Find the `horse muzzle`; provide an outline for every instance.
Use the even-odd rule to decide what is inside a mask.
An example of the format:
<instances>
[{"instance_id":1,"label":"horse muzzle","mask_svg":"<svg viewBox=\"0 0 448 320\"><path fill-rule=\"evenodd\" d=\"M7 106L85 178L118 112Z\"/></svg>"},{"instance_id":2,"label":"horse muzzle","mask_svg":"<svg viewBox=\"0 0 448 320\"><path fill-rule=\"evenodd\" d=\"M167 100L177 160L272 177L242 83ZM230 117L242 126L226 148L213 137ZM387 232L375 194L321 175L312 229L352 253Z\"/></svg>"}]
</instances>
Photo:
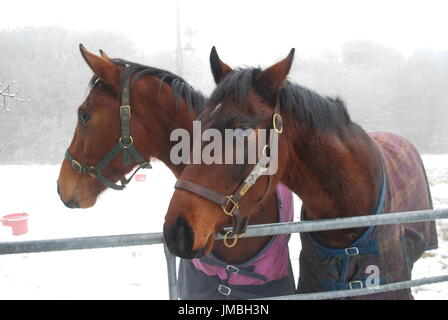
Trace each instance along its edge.
<instances>
[{"instance_id":1,"label":"horse muzzle","mask_svg":"<svg viewBox=\"0 0 448 320\"><path fill-rule=\"evenodd\" d=\"M185 219L179 216L173 225L169 226L165 223L163 228L163 232L166 245L172 254L184 259L188 259L199 258L204 256L205 251L205 247L197 250L193 250L194 238L194 234L192 228Z\"/></svg>"}]
</instances>

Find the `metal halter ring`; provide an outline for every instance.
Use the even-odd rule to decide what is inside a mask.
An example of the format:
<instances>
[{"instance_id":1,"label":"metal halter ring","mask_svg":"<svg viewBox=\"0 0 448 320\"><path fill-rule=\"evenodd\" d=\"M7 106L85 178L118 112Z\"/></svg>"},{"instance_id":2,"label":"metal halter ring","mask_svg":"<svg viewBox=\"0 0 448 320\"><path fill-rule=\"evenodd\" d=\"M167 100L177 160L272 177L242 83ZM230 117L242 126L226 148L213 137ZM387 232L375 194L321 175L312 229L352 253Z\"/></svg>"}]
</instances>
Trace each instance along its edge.
<instances>
[{"instance_id":1,"label":"metal halter ring","mask_svg":"<svg viewBox=\"0 0 448 320\"><path fill-rule=\"evenodd\" d=\"M276 112L273 116L272 120L273 122L273 127L276 132L280 134L283 132L283 124L281 115L277 113Z\"/></svg>"},{"instance_id":2,"label":"metal halter ring","mask_svg":"<svg viewBox=\"0 0 448 320\"><path fill-rule=\"evenodd\" d=\"M229 244L228 242L228 238L231 233L233 233L233 230L229 230L224 236L224 239L223 239L225 246L229 248L233 248L237 243L238 239L244 236L245 234L246 233L240 234L235 234L232 239L234 240Z\"/></svg>"},{"instance_id":3,"label":"metal halter ring","mask_svg":"<svg viewBox=\"0 0 448 320\"><path fill-rule=\"evenodd\" d=\"M129 136L130 142L129 144L124 144L123 140L122 142L122 137L119 138L119 141L125 149L134 143L132 136Z\"/></svg>"}]
</instances>

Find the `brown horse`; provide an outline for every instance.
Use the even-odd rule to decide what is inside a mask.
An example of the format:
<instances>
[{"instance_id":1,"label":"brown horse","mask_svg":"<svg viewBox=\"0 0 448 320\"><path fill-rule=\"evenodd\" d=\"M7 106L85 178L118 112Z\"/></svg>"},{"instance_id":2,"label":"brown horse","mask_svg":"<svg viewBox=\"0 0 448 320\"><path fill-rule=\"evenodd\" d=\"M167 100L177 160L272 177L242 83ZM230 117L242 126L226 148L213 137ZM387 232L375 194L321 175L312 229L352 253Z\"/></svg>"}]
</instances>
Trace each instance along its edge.
<instances>
[{"instance_id":1,"label":"brown horse","mask_svg":"<svg viewBox=\"0 0 448 320\"><path fill-rule=\"evenodd\" d=\"M218 58L212 64L212 71L218 83L208 102L208 106L201 118L203 130L212 128L222 131L226 128L253 128L253 135L259 136L260 129L271 129L271 135L278 136L278 149L271 148L270 153L276 153L278 168L274 175L260 177L256 183L248 185L246 181L260 165L261 159L255 166L251 165L193 164L187 165L176 185L165 220L164 233L173 233L180 227L173 222L181 219L192 232L177 240L193 243L189 251L182 252L183 256L206 253L213 248L213 240L221 226L228 218L216 198L233 198L232 205L239 208L242 220L248 218L262 206L266 194L274 190L269 187L281 181L302 199L302 218L307 220L326 219L401 211L428 209L432 207L426 176L419 155L410 143L397 136L384 133L368 134L356 123L352 122L343 102L338 98L323 97L312 91L286 80L293 60L294 49L290 54L283 60L264 70L250 68L233 70ZM372 279L380 283L410 280L412 264L427 249L436 246L434 222L420 224L387 226L316 232L311 234L301 234L302 248L300 265L299 292L351 289L367 286ZM410 290L401 290L383 295L367 296L371 298L411 299ZM366 279L371 266L377 267L375 277Z\"/></svg>"},{"instance_id":2,"label":"brown horse","mask_svg":"<svg viewBox=\"0 0 448 320\"><path fill-rule=\"evenodd\" d=\"M87 97L78 109L78 121L73 138L61 167L58 183L58 192L63 203L70 208L87 208L94 205L99 194L107 188L122 189L123 185L116 184L121 180L126 184L125 176L139 163L134 160L126 163L124 150L121 145L123 138L123 127L129 127L126 137L140 155L143 163L148 163L151 158L158 158L172 171L175 176L179 177L185 165L181 163L175 165L170 159L170 151L177 142L171 141L170 136L173 130L181 128L192 134L193 119L203 110L205 98L201 93L193 89L186 81L170 72L118 59L111 59L101 51L101 57L91 53L80 44L81 54L94 74L89 86L90 90ZM265 248L273 237L243 239L233 248L227 247L222 241L218 241L213 251L213 256L229 264L239 264L248 261ZM278 201L276 193L272 193L262 209L254 214L253 221L257 223L270 223L278 221ZM170 242L170 249L175 252L185 245L178 242ZM123 111L127 111L126 105L130 105L128 117L129 121L123 126ZM284 285L277 294L288 293L294 288L293 282L286 291ZM123 91L126 87L125 76L131 78L127 94ZM230 218L223 226L232 224ZM196 279L187 279L190 284ZM99 162L104 164L98 169ZM183 297L194 297L187 294ZM233 292L230 296L237 297Z\"/></svg>"}]
</instances>

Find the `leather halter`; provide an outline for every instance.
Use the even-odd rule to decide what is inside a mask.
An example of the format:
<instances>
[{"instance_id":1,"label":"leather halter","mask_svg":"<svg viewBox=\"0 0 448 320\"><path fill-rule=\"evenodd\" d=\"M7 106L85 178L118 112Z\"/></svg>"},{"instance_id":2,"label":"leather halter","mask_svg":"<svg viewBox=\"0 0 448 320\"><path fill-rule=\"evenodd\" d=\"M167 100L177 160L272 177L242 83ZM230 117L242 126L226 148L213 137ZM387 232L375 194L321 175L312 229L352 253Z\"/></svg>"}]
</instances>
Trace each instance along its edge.
<instances>
[{"instance_id":1,"label":"leather halter","mask_svg":"<svg viewBox=\"0 0 448 320\"><path fill-rule=\"evenodd\" d=\"M243 237L249 221L249 217L242 217L239 207L239 203L248 190L254 185L257 180L268 168L268 163L267 150L273 142L273 134L277 135L283 133L283 127L282 118L279 112L280 107L277 103L272 119L272 127L275 131L270 137L269 145L265 145L261 157L249 174L233 193L228 195L223 195L209 188L203 186L191 181L183 179L178 179L175 185L175 189L182 189L198 195L215 203L220 205L225 214L233 218L233 227L227 232L223 229L219 231L224 237L224 243L227 247L231 248L235 246L239 238ZM268 175L268 185L262 199L257 202L262 202L266 197L270 190L272 182L272 175ZM228 237L233 237L233 241L229 244Z\"/></svg>"},{"instance_id":2,"label":"leather halter","mask_svg":"<svg viewBox=\"0 0 448 320\"><path fill-rule=\"evenodd\" d=\"M152 168L150 162L146 160L137 149L131 135L131 127L130 122L131 118L130 95L130 75L134 72L134 68L126 66L123 72L121 81L122 85L120 114L121 126L121 135L116 145L94 166L90 166L82 164L73 157L67 149L65 157L74 170L82 174L91 176L105 185L115 190L123 190L130 181L137 171L141 169ZM101 171L108 166L113 159L121 153L123 153L123 164L128 166L131 165L131 156L138 165L138 168L134 171L129 179L127 179L123 176L120 180L121 184L117 184L102 175Z\"/></svg>"}]
</instances>

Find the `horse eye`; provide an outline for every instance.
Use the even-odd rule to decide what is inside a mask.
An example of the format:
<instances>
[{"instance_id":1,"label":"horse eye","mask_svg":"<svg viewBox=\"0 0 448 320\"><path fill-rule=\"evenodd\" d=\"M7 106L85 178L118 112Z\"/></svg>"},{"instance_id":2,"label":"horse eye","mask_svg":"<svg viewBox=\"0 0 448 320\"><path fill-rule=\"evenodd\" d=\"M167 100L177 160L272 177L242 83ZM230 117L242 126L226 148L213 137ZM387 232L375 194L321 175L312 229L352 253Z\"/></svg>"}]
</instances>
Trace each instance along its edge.
<instances>
[{"instance_id":1,"label":"horse eye","mask_svg":"<svg viewBox=\"0 0 448 320\"><path fill-rule=\"evenodd\" d=\"M80 110L78 115L79 117L79 121L82 125L83 124L87 123L90 119L90 115L84 111Z\"/></svg>"}]
</instances>

